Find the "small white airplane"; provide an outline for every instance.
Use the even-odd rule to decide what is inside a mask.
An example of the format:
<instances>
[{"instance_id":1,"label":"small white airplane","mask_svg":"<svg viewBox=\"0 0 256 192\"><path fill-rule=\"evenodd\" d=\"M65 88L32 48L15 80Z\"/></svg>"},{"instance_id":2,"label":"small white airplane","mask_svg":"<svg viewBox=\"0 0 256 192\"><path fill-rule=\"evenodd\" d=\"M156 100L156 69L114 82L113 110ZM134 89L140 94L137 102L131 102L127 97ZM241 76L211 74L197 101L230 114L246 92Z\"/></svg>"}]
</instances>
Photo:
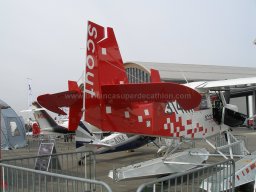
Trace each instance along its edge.
<instances>
[{"instance_id":1,"label":"small white airplane","mask_svg":"<svg viewBox=\"0 0 256 192\"><path fill-rule=\"evenodd\" d=\"M95 127L84 121L80 121L80 122L76 131L75 130L76 151L92 150L97 154L115 152L135 149L147 144L155 139L154 137L141 136L137 135L129 135L121 133L113 133L107 136L102 139L100 139L103 132ZM68 129L68 121L67 119L58 124L47 112L44 108L42 108L37 102L33 102L33 106L37 108L33 110L34 117L40 128L42 134L51 132L64 134L71 133Z\"/></svg>"},{"instance_id":2,"label":"small white airplane","mask_svg":"<svg viewBox=\"0 0 256 192\"><path fill-rule=\"evenodd\" d=\"M32 110L33 112L34 117L40 128L40 134L57 133L65 134L72 133L67 128L68 124L68 120L65 121L65 120L58 123L51 117L45 109L40 106L37 102L33 102L33 104L32 105L37 108Z\"/></svg>"}]
</instances>

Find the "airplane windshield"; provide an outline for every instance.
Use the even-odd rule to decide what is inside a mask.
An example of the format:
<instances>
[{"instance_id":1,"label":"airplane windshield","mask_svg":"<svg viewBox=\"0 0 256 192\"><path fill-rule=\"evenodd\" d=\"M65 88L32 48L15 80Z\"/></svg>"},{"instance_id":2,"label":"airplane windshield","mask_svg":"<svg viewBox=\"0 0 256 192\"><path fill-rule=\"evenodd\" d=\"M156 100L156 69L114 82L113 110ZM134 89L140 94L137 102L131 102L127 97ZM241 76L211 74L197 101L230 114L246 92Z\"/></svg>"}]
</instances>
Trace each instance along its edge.
<instances>
[{"instance_id":1,"label":"airplane windshield","mask_svg":"<svg viewBox=\"0 0 256 192\"><path fill-rule=\"evenodd\" d=\"M202 95L201 104L200 102L199 108L200 110L209 109L209 107L210 109L208 100L206 96L207 95Z\"/></svg>"}]
</instances>

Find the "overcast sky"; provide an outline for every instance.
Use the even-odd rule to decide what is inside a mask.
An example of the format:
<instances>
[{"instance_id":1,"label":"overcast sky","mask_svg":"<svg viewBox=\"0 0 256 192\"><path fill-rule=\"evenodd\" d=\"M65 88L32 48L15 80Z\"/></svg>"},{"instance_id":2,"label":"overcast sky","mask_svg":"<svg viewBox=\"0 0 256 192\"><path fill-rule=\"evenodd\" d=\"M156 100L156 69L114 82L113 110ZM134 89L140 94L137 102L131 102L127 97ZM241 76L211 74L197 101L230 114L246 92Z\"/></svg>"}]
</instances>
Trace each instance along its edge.
<instances>
[{"instance_id":1,"label":"overcast sky","mask_svg":"<svg viewBox=\"0 0 256 192\"><path fill-rule=\"evenodd\" d=\"M27 77L32 78L33 97L36 98L39 94L52 93L67 90L67 80L78 80L84 67L87 21L90 20L104 26L110 26L114 28L121 52L124 61L140 61L197 64L239 66L256 67L256 46L252 44L256 37L256 0L133 0L108 0L104 1L94 0L40 0L0 0L0 99L4 100L18 112L27 107Z\"/></svg>"}]
</instances>

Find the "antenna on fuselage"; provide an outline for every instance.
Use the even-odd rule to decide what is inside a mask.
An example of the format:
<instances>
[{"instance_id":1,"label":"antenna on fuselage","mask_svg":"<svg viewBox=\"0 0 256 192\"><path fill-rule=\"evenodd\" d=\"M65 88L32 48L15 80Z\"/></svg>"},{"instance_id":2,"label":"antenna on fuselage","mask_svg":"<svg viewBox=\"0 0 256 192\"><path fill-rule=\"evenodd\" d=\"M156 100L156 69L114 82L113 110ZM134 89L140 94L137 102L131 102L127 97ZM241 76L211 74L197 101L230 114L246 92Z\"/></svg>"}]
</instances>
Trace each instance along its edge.
<instances>
[{"instance_id":1,"label":"antenna on fuselage","mask_svg":"<svg viewBox=\"0 0 256 192\"><path fill-rule=\"evenodd\" d=\"M83 71L83 106L82 110L83 114L83 121L85 121L85 95L86 81L85 82L86 74L86 66L85 69Z\"/></svg>"},{"instance_id":2,"label":"antenna on fuselage","mask_svg":"<svg viewBox=\"0 0 256 192\"><path fill-rule=\"evenodd\" d=\"M183 71L179 68L178 69L182 75L185 80L187 84L189 83Z\"/></svg>"},{"instance_id":3,"label":"antenna on fuselage","mask_svg":"<svg viewBox=\"0 0 256 192\"><path fill-rule=\"evenodd\" d=\"M187 84L189 83L184 73L182 71L182 74Z\"/></svg>"}]
</instances>

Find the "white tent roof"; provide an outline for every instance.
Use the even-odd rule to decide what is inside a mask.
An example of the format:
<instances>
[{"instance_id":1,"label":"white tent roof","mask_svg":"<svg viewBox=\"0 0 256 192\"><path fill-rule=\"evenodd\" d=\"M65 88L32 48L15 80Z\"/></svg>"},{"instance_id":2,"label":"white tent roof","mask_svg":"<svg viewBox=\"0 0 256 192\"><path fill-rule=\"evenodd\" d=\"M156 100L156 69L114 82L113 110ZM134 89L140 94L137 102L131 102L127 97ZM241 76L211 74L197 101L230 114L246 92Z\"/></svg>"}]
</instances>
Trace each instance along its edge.
<instances>
[{"instance_id":1,"label":"white tent roof","mask_svg":"<svg viewBox=\"0 0 256 192\"><path fill-rule=\"evenodd\" d=\"M2 105L2 108L6 108L11 107L9 105L2 100L0 98L0 108Z\"/></svg>"},{"instance_id":2,"label":"white tent roof","mask_svg":"<svg viewBox=\"0 0 256 192\"><path fill-rule=\"evenodd\" d=\"M192 81L213 80L219 80L230 79L250 77L256 77L256 68L250 67L239 67L227 66L207 65L189 64L169 63L149 62L145 62L136 61L132 62L127 62L124 64L135 64L139 65L143 67L147 70L154 69L159 70L160 76L162 80L167 81L184 81L184 75L188 81Z\"/></svg>"}]
</instances>

